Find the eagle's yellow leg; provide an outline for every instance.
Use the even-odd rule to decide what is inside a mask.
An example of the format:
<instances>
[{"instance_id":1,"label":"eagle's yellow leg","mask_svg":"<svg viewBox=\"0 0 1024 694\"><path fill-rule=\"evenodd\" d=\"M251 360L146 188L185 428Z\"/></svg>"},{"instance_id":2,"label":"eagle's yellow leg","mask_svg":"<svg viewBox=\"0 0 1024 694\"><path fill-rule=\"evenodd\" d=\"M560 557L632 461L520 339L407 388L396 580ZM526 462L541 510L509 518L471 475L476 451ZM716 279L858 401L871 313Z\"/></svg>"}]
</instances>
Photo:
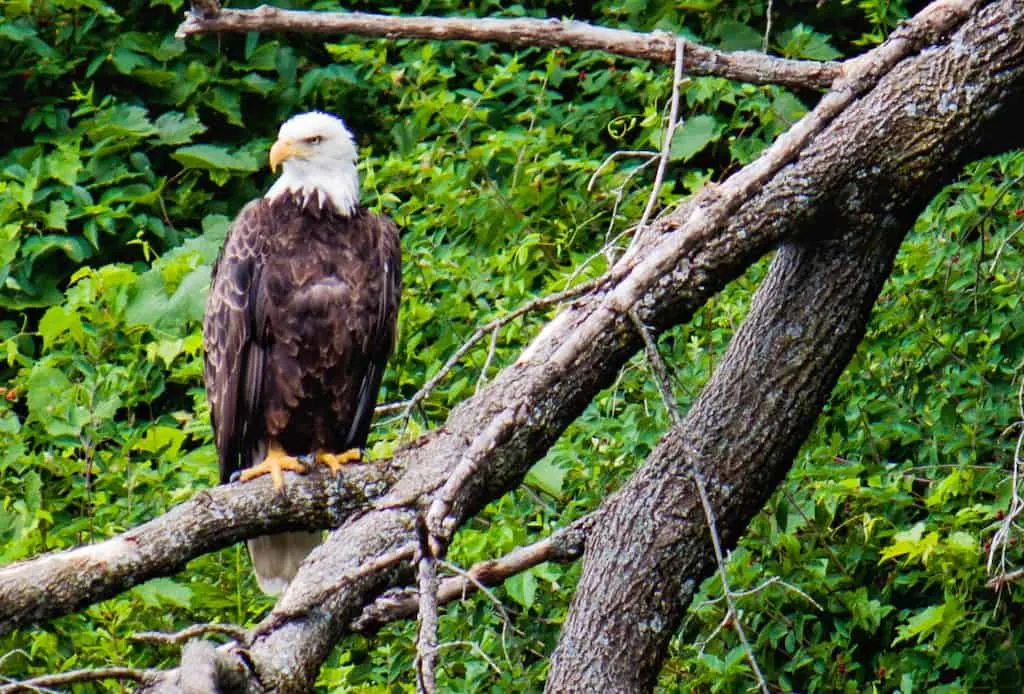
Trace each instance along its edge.
<instances>
[{"instance_id":1,"label":"eagle's yellow leg","mask_svg":"<svg viewBox=\"0 0 1024 694\"><path fill-rule=\"evenodd\" d=\"M334 454L323 451L318 452L315 457L316 462L328 466L335 475L339 472L344 464L361 461L362 457L362 451L356 447L340 453Z\"/></svg>"},{"instance_id":2,"label":"eagle's yellow leg","mask_svg":"<svg viewBox=\"0 0 1024 694\"><path fill-rule=\"evenodd\" d=\"M240 477L241 481L248 481L269 473L272 478L274 489L281 489L284 485L284 471L293 471L301 474L307 472L305 467L295 456L289 456L276 441L271 443L270 447L264 460L259 464L242 471Z\"/></svg>"}]
</instances>

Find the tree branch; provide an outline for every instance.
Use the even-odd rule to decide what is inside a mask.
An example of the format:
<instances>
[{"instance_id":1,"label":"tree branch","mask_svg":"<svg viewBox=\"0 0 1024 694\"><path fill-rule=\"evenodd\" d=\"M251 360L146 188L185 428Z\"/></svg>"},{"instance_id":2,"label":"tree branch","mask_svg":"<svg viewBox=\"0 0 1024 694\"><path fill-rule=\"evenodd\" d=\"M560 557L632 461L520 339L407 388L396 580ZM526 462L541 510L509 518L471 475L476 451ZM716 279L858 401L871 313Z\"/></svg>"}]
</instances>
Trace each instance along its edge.
<instances>
[{"instance_id":1,"label":"tree branch","mask_svg":"<svg viewBox=\"0 0 1024 694\"><path fill-rule=\"evenodd\" d=\"M66 551L56 552L0 568L0 635L20 626L65 614L120 593L151 578L170 575L182 570L190 559L261 534L291 530L337 527L352 512L369 505L371 499L387 490L402 468L384 459L370 464L347 466L343 475L335 479L323 473L289 477L286 487L279 492L266 480L221 486L198 492L193 498L157 518L103 542Z\"/></svg>"},{"instance_id":2,"label":"tree branch","mask_svg":"<svg viewBox=\"0 0 1024 694\"><path fill-rule=\"evenodd\" d=\"M442 605L455 600L462 599L483 587L498 586L508 578L547 561L565 563L576 560L582 553L589 529L593 524L595 516L590 514L557 531L547 538L515 549L501 558L479 562L463 573L442 579L437 592L437 603ZM352 625L352 630L364 633L372 632L388 622L415 616L420 604L418 594L406 588L384 594L364 609L359 617Z\"/></svg>"},{"instance_id":3,"label":"tree branch","mask_svg":"<svg viewBox=\"0 0 1024 694\"><path fill-rule=\"evenodd\" d=\"M436 675L438 612L438 590L437 561L432 548L424 518L420 514L417 518L418 552L418 582L419 594L417 650L417 656L415 660L417 677L417 693L422 694L435 694L437 690L436 683Z\"/></svg>"},{"instance_id":4,"label":"tree branch","mask_svg":"<svg viewBox=\"0 0 1024 694\"><path fill-rule=\"evenodd\" d=\"M163 675L163 671L118 667L95 669L80 669L52 675L47 675L7 684L0 684L0 694L13 694L17 692L38 692L45 689L112 679L133 681L145 685L156 682Z\"/></svg>"},{"instance_id":5,"label":"tree branch","mask_svg":"<svg viewBox=\"0 0 1024 694\"><path fill-rule=\"evenodd\" d=\"M282 31L321 34L352 34L390 38L415 38L431 40L465 40L553 48L590 49L672 65L677 37L667 32L644 33L600 27L577 21L552 19L444 17L406 17L349 12L318 12L281 9L265 5L251 10L223 10L212 16L194 12L188 14L175 34L179 39L206 33L266 31ZM839 63L792 60L772 57L755 51L728 52L715 50L679 38L685 45L685 72L698 76L714 76L758 84L775 84L807 88L827 88L844 70Z\"/></svg>"}]
</instances>

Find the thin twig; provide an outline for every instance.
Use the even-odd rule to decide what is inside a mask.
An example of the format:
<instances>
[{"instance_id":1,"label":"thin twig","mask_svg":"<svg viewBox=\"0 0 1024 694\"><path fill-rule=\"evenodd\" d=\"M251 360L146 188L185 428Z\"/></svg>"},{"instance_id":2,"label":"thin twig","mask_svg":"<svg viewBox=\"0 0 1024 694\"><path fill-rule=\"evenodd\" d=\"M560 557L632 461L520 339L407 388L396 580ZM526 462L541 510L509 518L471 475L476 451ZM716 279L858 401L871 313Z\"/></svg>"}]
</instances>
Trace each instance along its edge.
<instances>
[{"instance_id":1,"label":"thin twig","mask_svg":"<svg viewBox=\"0 0 1024 694\"><path fill-rule=\"evenodd\" d=\"M455 597L453 590L462 599L476 591L482 592L499 611L503 620L511 625L511 618L501 601L490 589L489 585L496 585L511 576L526 570L546 560L541 553L524 562L508 563L507 555L499 560L487 560L474 564L469 571L442 559L439 564L455 575L445 579L441 590L448 596ZM490 584L485 584L481 578L486 577L490 579ZM504 562L505 570L494 570ZM548 542L548 538L539 542L529 547ZM517 548L515 553L528 548ZM505 571L515 571L507 575Z\"/></svg>"},{"instance_id":2,"label":"thin twig","mask_svg":"<svg viewBox=\"0 0 1024 694\"><path fill-rule=\"evenodd\" d=\"M621 158L644 158L649 161L654 160L659 156L659 153L645 150L617 150L606 157L602 162L595 170L589 179L586 188L587 192L592 192L597 179L603 170L609 166L614 161Z\"/></svg>"},{"instance_id":3,"label":"thin twig","mask_svg":"<svg viewBox=\"0 0 1024 694\"><path fill-rule=\"evenodd\" d=\"M0 694L11 694L15 692L36 691L78 683L94 682L113 679L122 680L130 680L146 685L154 683L160 679L164 673L159 670L118 667L109 668L73 670L57 674L41 676L18 682L0 685Z\"/></svg>"},{"instance_id":4,"label":"thin twig","mask_svg":"<svg viewBox=\"0 0 1024 694\"><path fill-rule=\"evenodd\" d=\"M635 155L646 154L647 158L645 162L626 173L625 178L621 184L613 189L615 195L604 246L580 263L573 270L566 281L566 287L571 286L578 276L584 272L595 259L605 257L610 268L617 258L617 254L613 253L621 239L625 236L636 231L637 225L631 225L614 235L612 234L621 204L626 190L633 178L658 160L659 154L652 152L628 152ZM588 184L588 191L594 180L595 172Z\"/></svg>"},{"instance_id":5,"label":"thin twig","mask_svg":"<svg viewBox=\"0 0 1024 694\"><path fill-rule=\"evenodd\" d=\"M741 598L756 594L764 590L772 585L779 585L788 590L797 594L809 602L821 612L824 608L807 593L801 589L784 581L778 576L772 576L753 588L734 592L731 594L733 598ZM725 595L718 597L705 599L696 609L708 605L713 605L726 599Z\"/></svg>"},{"instance_id":6,"label":"thin twig","mask_svg":"<svg viewBox=\"0 0 1024 694\"><path fill-rule=\"evenodd\" d=\"M731 620L749 662L756 676L760 690L765 694L770 692L767 682L758 664L752 648L743 628L740 611L737 609L734 598L736 594L730 589L726 569L726 563L721 544L713 509L708 496L703 476L697 469L691 469L690 474L698 491L715 553L717 568L723 588L723 596L727 604L727 614L719 629ZM641 321L634 310L630 310L629 315L643 339L649 364L658 384L659 390L674 427L683 425L683 418L676 399L673 394L668 369L658 350L657 345L646 326Z\"/></svg>"},{"instance_id":7,"label":"thin twig","mask_svg":"<svg viewBox=\"0 0 1024 694\"><path fill-rule=\"evenodd\" d=\"M641 233L646 229L655 205L660 194L666 169L670 158L672 141L677 125L679 114L680 88L683 78L683 66L686 41L677 37L674 66L672 95L669 118L663 139L660 156L651 193L638 226Z\"/></svg>"},{"instance_id":8,"label":"thin twig","mask_svg":"<svg viewBox=\"0 0 1024 694\"><path fill-rule=\"evenodd\" d=\"M1016 573L1008 570L1007 550L1015 533L1016 521L1024 511L1024 499L1021 494L1021 480L1024 463L1021 452L1024 447L1024 426L1022 426L1014 452L1011 476L1011 495L1009 507L991 541L986 567L989 574L995 574L988 584L997 587L1001 587L1011 582L1005 578ZM1024 378L1022 378L1018 391L1018 423L1024 424ZM997 553L999 557L997 570L993 569Z\"/></svg>"},{"instance_id":9,"label":"thin twig","mask_svg":"<svg viewBox=\"0 0 1024 694\"><path fill-rule=\"evenodd\" d=\"M377 405L374 411L377 416L394 412L402 411L407 407L408 403L407 401L399 401L395 402Z\"/></svg>"},{"instance_id":10,"label":"thin twig","mask_svg":"<svg viewBox=\"0 0 1024 694\"><path fill-rule=\"evenodd\" d=\"M995 576L985 583L987 587L1000 591L1010 584L1019 580L1024 576L1024 567L1013 571Z\"/></svg>"},{"instance_id":11,"label":"thin twig","mask_svg":"<svg viewBox=\"0 0 1024 694\"><path fill-rule=\"evenodd\" d=\"M656 343L648 328L641 320L635 310L631 309L628 314L642 338L645 346L645 353L650 368L653 373L665 406L668 411L673 426L681 425L683 421L682 411L671 389L670 376L666 365L660 354Z\"/></svg>"},{"instance_id":12,"label":"thin twig","mask_svg":"<svg viewBox=\"0 0 1024 694\"><path fill-rule=\"evenodd\" d=\"M766 21L765 30L762 43L762 52L767 54L769 47L770 39L772 31L773 11L773 0L767 0L766 13Z\"/></svg>"},{"instance_id":13,"label":"thin twig","mask_svg":"<svg viewBox=\"0 0 1024 694\"><path fill-rule=\"evenodd\" d=\"M496 353L497 341L500 331L496 330L492 332L489 346L486 358L478 379L475 391L478 393L483 386L488 382L487 373L494 358Z\"/></svg>"},{"instance_id":14,"label":"thin twig","mask_svg":"<svg viewBox=\"0 0 1024 694\"><path fill-rule=\"evenodd\" d=\"M721 582L728 607L728 612L732 617L735 630L757 679L760 688L763 694L771 694L766 680L758 664L751 645L745 633L740 615L732 598L732 592L728 582L725 559L721 546L713 509L708 496L703 476L699 471L693 469L691 473L696 486L709 528Z\"/></svg>"},{"instance_id":15,"label":"thin twig","mask_svg":"<svg viewBox=\"0 0 1024 694\"><path fill-rule=\"evenodd\" d=\"M413 410L427 397L431 394L441 380L446 377L463 356L484 337L497 330L516 319L530 312L551 306L593 291L613 280L606 274L564 290L528 301L510 313L495 319L477 329L449 358L445 363L404 405L402 419L408 420Z\"/></svg>"},{"instance_id":16,"label":"thin twig","mask_svg":"<svg viewBox=\"0 0 1024 694\"><path fill-rule=\"evenodd\" d=\"M501 670L493 660L475 643L468 641L453 641L440 644L437 649L461 646L467 647L482 658L494 671L496 674L501 675Z\"/></svg>"},{"instance_id":17,"label":"thin twig","mask_svg":"<svg viewBox=\"0 0 1024 694\"><path fill-rule=\"evenodd\" d=\"M418 694L436 694L436 664L438 644L438 587L437 566L425 519L419 514L416 523L418 542L418 575L419 597L416 669Z\"/></svg>"},{"instance_id":18,"label":"thin twig","mask_svg":"<svg viewBox=\"0 0 1024 694\"><path fill-rule=\"evenodd\" d=\"M500 558L478 562L466 571L440 560L441 565L458 574L441 580L438 592L438 604L442 605L454 600L461 600L479 589L500 609L504 619L509 620L509 616L498 598L486 588L502 583L510 577L547 561L563 563L573 561L581 556L586 538L596 516L592 513L579 519L542 540L517 548ZM417 593L407 588L384 595L367 607L353 625L354 630L364 632L380 626L384 623L416 614L419 604Z\"/></svg>"},{"instance_id":19,"label":"thin twig","mask_svg":"<svg viewBox=\"0 0 1024 694\"><path fill-rule=\"evenodd\" d=\"M167 644L179 644L198 636L210 633L215 633L225 635L242 644L246 644L250 633L244 628L236 625L211 623L195 625L174 633L154 632L140 632L130 636L130 640Z\"/></svg>"}]
</instances>

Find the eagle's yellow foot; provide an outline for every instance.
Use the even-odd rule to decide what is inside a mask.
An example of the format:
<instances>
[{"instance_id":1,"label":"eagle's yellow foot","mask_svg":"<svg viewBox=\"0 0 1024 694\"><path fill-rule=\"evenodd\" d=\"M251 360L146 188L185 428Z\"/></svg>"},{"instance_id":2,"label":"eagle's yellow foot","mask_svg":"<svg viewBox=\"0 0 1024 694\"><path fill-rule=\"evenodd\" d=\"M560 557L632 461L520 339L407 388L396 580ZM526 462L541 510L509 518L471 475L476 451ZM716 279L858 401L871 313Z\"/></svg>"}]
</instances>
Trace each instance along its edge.
<instances>
[{"instance_id":1,"label":"eagle's yellow foot","mask_svg":"<svg viewBox=\"0 0 1024 694\"><path fill-rule=\"evenodd\" d=\"M315 461L329 467L334 475L338 474L344 464L361 461L362 457L362 451L356 447L340 453L334 454L323 451L318 452L315 457Z\"/></svg>"},{"instance_id":2,"label":"eagle's yellow foot","mask_svg":"<svg viewBox=\"0 0 1024 694\"><path fill-rule=\"evenodd\" d=\"M272 478L274 489L281 489L284 485L284 471L293 471L301 474L307 472L305 467L295 456L289 456L278 444L272 444L264 460L258 465L246 469L241 472L240 478L243 482L248 481L269 473Z\"/></svg>"}]
</instances>

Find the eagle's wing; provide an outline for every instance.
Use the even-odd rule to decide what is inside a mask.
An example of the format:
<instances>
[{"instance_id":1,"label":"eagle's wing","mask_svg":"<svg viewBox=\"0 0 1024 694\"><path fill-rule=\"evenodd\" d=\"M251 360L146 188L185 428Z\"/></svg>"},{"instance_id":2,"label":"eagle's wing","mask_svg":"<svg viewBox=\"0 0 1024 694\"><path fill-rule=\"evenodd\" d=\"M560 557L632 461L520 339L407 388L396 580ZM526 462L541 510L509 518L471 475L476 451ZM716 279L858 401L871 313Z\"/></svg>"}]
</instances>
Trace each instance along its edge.
<instances>
[{"instance_id":1,"label":"eagle's wing","mask_svg":"<svg viewBox=\"0 0 1024 694\"><path fill-rule=\"evenodd\" d=\"M205 377L215 438L219 456L221 482L227 482L235 471L250 465L258 447L263 445L262 393L267 352L265 343L267 295L262 269L266 226L272 222L262 201L257 199L244 207L232 224L223 248L214 266L212 282L205 314L203 334L205 357Z\"/></svg>"},{"instance_id":2,"label":"eagle's wing","mask_svg":"<svg viewBox=\"0 0 1024 694\"><path fill-rule=\"evenodd\" d=\"M381 286L375 319L370 323L368 334L364 335L362 341L368 364L359 388L355 413L347 436L345 448L364 448L366 443L386 362L393 349L396 337L398 309L402 287L399 227L387 216L370 214L369 221L376 226L378 263L367 263L367 268L379 269ZM371 277L363 281L373 281Z\"/></svg>"}]
</instances>

